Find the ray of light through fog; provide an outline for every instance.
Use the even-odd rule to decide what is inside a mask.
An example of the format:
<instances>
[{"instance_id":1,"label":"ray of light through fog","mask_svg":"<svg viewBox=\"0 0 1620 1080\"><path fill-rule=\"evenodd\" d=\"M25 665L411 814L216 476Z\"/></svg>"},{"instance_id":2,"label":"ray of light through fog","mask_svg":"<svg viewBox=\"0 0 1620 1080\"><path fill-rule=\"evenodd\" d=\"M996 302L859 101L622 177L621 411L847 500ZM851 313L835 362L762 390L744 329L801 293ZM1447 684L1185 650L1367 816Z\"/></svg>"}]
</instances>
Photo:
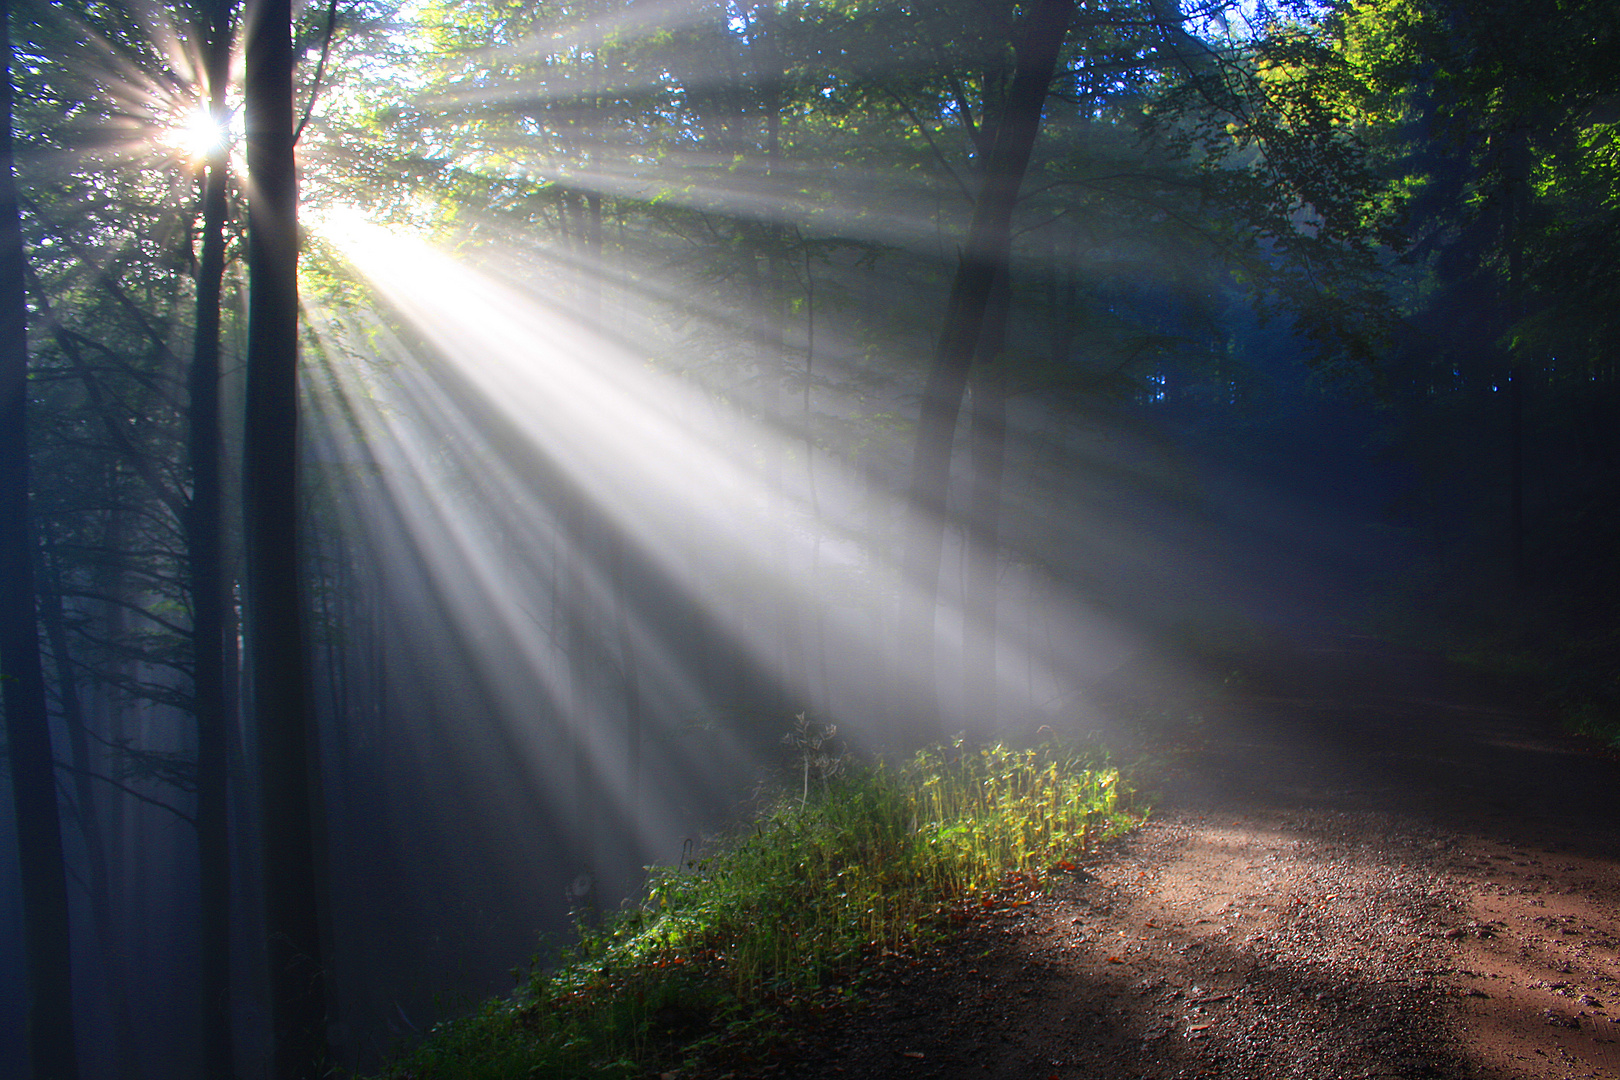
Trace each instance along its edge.
<instances>
[{"instance_id":1,"label":"ray of light through fog","mask_svg":"<svg viewBox=\"0 0 1620 1080\"><path fill-rule=\"evenodd\" d=\"M1368 463L1383 418L1362 417L1230 280L1247 230L1217 214L1206 222L1205 178L1183 172L1168 131L1143 123L1165 58L1150 29L1178 6L1096 5L1059 107L1048 107L1013 222L993 616L987 635L964 626L970 577L971 382L959 417L937 586L920 596L901 568L919 402L968 232L992 87L941 89L953 71L990 83L997 64L980 65L979 34L929 40L927 4L791 8L791 24L750 24L771 6L655 0L605 7L297 2L297 142L302 227L301 589L307 613L323 934L331 946L332 1040L346 1066L382 1060L472 998L510 990L514 964L549 956L575 920L642 897L649 867L694 866L769 797L810 784L795 721L832 725L848 749L897 757L926 737L1027 746L1049 735L1088 739L1120 760L1199 749L1203 723L1235 693L1336 645L1378 603L1470 554L1468 515L1491 507L1485 441L1474 493L1408 508L1417 443ZM100 1043L87 1074L114 1075L114 1051L150 1057L152 1075L199 1075L194 1011L203 956L195 775L208 713L188 636L184 563L201 479L181 437L207 384L186 379L204 253L198 195L204 160L229 140L233 216L251 204L238 54L223 131L200 108L205 34L180 7L37 5L18 32L19 172L38 294L31 313L44 475L41 563L67 575L53 585L69 643L50 641L70 869L94 890L92 830L105 828L110 909L71 914L88 1038ZM267 1061L254 671L244 651L228 662L230 908L238 1065ZM219 390L227 549L239 536L246 293L243 220L230 226ZM1179 5L1187 29L1215 47L1242 45L1265 26L1312 18L1315 4L1228 0ZM1433 386L1503 388L1500 374L1454 360ZM932 660L908 640L908 612L932 607ZM983 697L974 661L994 641L993 687ZM110 778L117 786L82 800L67 784ZM21 924L12 889L0 895L0 926ZM70 720L67 690L84 690L85 720Z\"/></svg>"},{"instance_id":2,"label":"ray of light through fog","mask_svg":"<svg viewBox=\"0 0 1620 1080\"><path fill-rule=\"evenodd\" d=\"M750 718L743 728L780 735L799 711L838 722L859 746L882 747L891 741L887 723L916 686L891 643L905 584L891 560L898 502L836 456L817 452L807 464L803 434L766 424L584 323L582 292L540 263L508 261L500 274L465 263L413 236L368 223L356 212L337 212L316 225L374 292L377 307L312 312L333 396L313 395L324 448L337 458L364 457L372 494L345 500L385 573L422 576L423 609L473 662L494 708L488 717L456 717L461 752L520 753L553 803L578 783L582 766L611 805L597 808L621 842L633 820L651 854L679 839L681 783L735 780L765 748L741 739L712 678L691 672L695 626L710 626L739 658L781 689L781 716ZM1036 621L1006 604L998 652L1003 699L1028 706L1030 693L1074 707L1075 671L1050 669L1053 651L1030 638L1060 636L1064 667L1073 668L1072 642L1092 642L1099 667L1119 662L1117 635L1047 603ZM958 671L962 614L947 571L936 626L940 672ZM625 669L634 670L645 730L626 734ZM594 643L566 640L571 616ZM677 773L688 778L673 784L644 781ZM606 323L630 316L605 304Z\"/></svg>"}]
</instances>

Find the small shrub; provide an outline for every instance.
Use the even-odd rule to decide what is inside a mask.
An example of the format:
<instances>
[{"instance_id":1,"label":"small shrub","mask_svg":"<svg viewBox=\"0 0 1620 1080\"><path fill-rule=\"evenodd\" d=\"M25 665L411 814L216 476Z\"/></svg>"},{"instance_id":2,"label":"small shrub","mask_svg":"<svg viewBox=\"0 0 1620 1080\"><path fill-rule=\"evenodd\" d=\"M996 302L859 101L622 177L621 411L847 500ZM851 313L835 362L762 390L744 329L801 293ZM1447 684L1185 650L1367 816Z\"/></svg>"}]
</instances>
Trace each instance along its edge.
<instances>
[{"instance_id":1,"label":"small shrub","mask_svg":"<svg viewBox=\"0 0 1620 1080\"><path fill-rule=\"evenodd\" d=\"M399 1080L635 1075L695 1052L726 1032L768 1039L767 1017L792 1002L854 985L864 960L917 945L966 910L986 902L1014 883L1025 889L1043 887L1054 869L1069 869L1099 842L1136 824L1120 774L1060 742L1022 751L1004 747L932 749L895 768L880 761L860 768L825 751L830 744L801 719L789 743L800 751L792 791L769 805L749 828L681 866L652 868L645 898L638 906L597 926L580 926L578 944L509 1000L491 1002L475 1015L441 1025L390 1074Z\"/></svg>"}]
</instances>

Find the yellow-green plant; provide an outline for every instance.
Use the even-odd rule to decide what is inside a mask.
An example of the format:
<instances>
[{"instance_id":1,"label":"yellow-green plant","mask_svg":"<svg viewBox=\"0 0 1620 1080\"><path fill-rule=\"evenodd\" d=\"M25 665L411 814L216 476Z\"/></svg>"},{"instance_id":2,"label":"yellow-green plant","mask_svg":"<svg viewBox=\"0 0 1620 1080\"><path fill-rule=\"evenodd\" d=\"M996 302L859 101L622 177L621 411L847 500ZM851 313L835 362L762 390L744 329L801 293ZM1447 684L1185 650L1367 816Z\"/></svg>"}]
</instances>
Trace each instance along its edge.
<instances>
[{"instance_id":1,"label":"yellow-green plant","mask_svg":"<svg viewBox=\"0 0 1620 1080\"><path fill-rule=\"evenodd\" d=\"M747 830L678 866L653 868L643 903L598 927L581 927L579 944L557 966L534 976L519 995L440 1029L393 1075L421 1080L501 1075L562 1076L634 1074L729 1025L736 1026L787 1000L858 983L862 961L886 951L904 950L949 925L949 917L1018 889L1041 888L1055 868L1070 868L1103 840L1141 820L1125 806L1129 793L1119 773L1062 742L1025 750L955 746L925 751L897 768L881 762L845 769L811 787L797 761L792 790L770 805Z\"/></svg>"}]
</instances>

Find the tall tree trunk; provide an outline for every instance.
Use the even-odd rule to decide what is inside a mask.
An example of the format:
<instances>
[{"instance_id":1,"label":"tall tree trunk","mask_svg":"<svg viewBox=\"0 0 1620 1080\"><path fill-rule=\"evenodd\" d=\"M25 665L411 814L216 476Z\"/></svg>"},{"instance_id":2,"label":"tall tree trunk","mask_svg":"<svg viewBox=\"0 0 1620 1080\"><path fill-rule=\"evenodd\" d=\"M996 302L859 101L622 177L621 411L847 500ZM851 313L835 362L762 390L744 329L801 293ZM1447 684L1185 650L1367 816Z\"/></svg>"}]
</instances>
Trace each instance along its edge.
<instances>
[{"instance_id":1,"label":"tall tree trunk","mask_svg":"<svg viewBox=\"0 0 1620 1080\"><path fill-rule=\"evenodd\" d=\"M197 731L197 754L202 1040L205 1078L220 1080L234 1075L230 1001L230 862L228 812L228 710L226 701L225 582L221 469L220 379L220 319L229 149L222 136L208 159L202 199L202 244L197 280L197 311L192 362L189 374L188 447L192 489L184 520L189 559L193 641L193 708ZM225 96L229 75L233 0L203 0L198 33L204 43L210 114L222 135L228 124Z\"/></svg>"},{"instance_id":2,"label":"tall tree trunk","mask_svg":"<svg viewBox=\"0 0 1620 1080\"><path fill-rule=\"evenodd\" d=\"M1509 330L1515 330L1526 315L1524 220L1530 198L1531 156L1527 126L1522 122L1513 125L1504 137L1506 145L1504 167L1506 186L1502 241L1507 251L1508 270L1507 299ZM1524 467L1525 445L1525 371L1521 356L1509 355L1508 384L1510 456L1509 461L1509 542L1513 588L1522 590L1528 585L1529 571L1526 550L1525 484Z\"/></svg>"},{"instance_id":3,"label":"tall tree trunk","mask_svg":"<svg viewBox=\"0 0 1620 1080\"><path fill-rule=\"evenodd\" d=\"M593 741L591 724L606 711L602 674L606 656L599 628L607 623L591 585L590 560L608 544L609 525L575 475L561 469L558 475L557 505L564 539L563 596L569 689L568 734L573 777L571 842L577 875L570 886L570 902L577 916L594 922L600 916L603 867L599 832L606 809L603 796L606 789ZM595 227L586 197L576 191L564 191L559 213L564 240L574 249L576 296L584 318L594 327L598 321L599 301L596 252L600 245L599 201Z\"/></svg>"},{"instance_id":4,"label":"tall tree trunk","mask_svg":"<svg viewBox=\"0 0 1620 1080\"><path fill-rule=\"evenodd\" d=\"M68 738L73 776L73 797L80 834L84 844L88 892L102 970L102 978L113 1020L115 1065L122 1080L137 1080L140 1074L134 1025L129 1006L127 964L114 943L119 937L113 909L110 864L101 807L94 788L95 765L89 743L88 726L68 644L60 559L47 532L37 536L41 547L39 569L44 587L39 598L40 615L56 674L60 712Z\"/></svg>"},{"instance_id":5,"label":"tall tree trunk","mask_svg":"<svg viewBox=\"0 0 1620 1080\"><path fill-rule=\"evenodd\" d=\"M963 626L964 730L970 742L987 739L996 725L997 638L999 571L998 524L1006 431L1005 372L999 360L1004 347L1010 303L1010 274L1003 269L994 279L972 377L969 444L972 479L965 533L966 555Z\"/></svg>"},{"instance_id":6,"label":"tall tree trunk","mask_svg":"<svg viewBox=\"0 0 1620 1080\"><path fill-rule=\"evenodd\" d=\"M788 426L780 398L786 358L785 339L784 230L775 207L781 162L781 116L785 74L774 1L754 4L750 41L759 94L759 109L765 126L761 196L768 216L760 228L759 238L763 248L764 274L760 289L759 338L765 425L772 431L785 431ZM806 708L807 679L801 617L791 589L781 588L773 598L770 616L777 655L775 716L767 721L782 724L788 715ZM777 539L773 559L787 581L786 544L788 504L784 483L785 441L769 437L765 449L771 520L768 525Z\"/></svg>"},{"instance_id":7,"label":"tall tree trunk","mask_svg":"<svg viewBox=\"0 0 1620 1080\"><path fill-rule=\"evenodd\" d=\"M936 597L944 537L951 454L955 428L972 358L976 351L996 272L1004 269L1009 254L1011 216L1040 125L1041 114L1075 5L1074 0L1038 0L1029 13L1017 54L1014 75L985 169L966 243L960 257L940 335L925 387L915 436L908 525L903 562L908 597L902 613L901 639L904 661L916 683L920 699L904 708L911 741L922 742L942 734L935 676L934 633Z\"/></svg>"},{"instance_id":8,"label":"tall tree trunk","mask_svg":"<svg viewBox=\"0 0 1620 1080\"><path fill-rule=\"evenodd\" d=\"M1521 591L1528 585L1528 568L1525 539L1526 531L1525 504L1525 410L1524 369L1515 363L1508 371L1509 451L1508 473L1509 499L1509 542L1512 586Z\"/></svg>"},{"instance_id":9,"label":"tall tree trunk","mask_svg":"<svg viewBox=\"0 0 1620 1080\"><path fill-rule=\"evenodd\" d=\"M614 608L613 615L625 712L625 748L626 790L628 805L624 807L633 820L640 810L640 788L643 721L637 652L629 620L625 558L627 543L623 530L615 528L609 542L609 570L612 582Z\"/></svg>"},{"instance_id":10,"label":"tall tree trunk","mask_svg":"<svg viewBox=\"0 0 1620 1080\"><path fill-rule=\"evenodd\" d=\"M36 613L36 593L29 504L30 469L26 422L28 352L23 250L12 146L13 106L9 1L0 0L0 223L0 670L20 859L28 997L27 1041L34 1080L76 1080L78 1071L74 1039L69 912L57 792Z\"/></svg>"},{"instance_id":11,"label":"tall tree trunk","mask_svg":"<svg viewBox=\"0 0 1620 1080\"><path fill-rule=\"evenodd\" d=\"M328 1056L325 1032L328 1016L318 905L319 888L314 807L316 765L299 563L296 178L294 160L290 0L254 0L246 10L244 97L249 178L249 318L244 456L244 521L252 716L258 732L263 828L264 887L274 1047L272 1073L276 1080L307 1080L321 1074Z\"/></svg>"},{"instance_id":12,"label":"tall tree trunk","mask_svg":"<svg viewBox=\"0 0 1620 1080\"><path fill-rule=\"evenodd\" d=\"M623 809L633 822L640 811L640 775L644 724L637 653L632 629L629 623L625 558L629 542L622 527L615 525L609 540L608 558L614 607L613 613L625 714L625 761L628 804ZM592 286L585 308L593 332L601 333L603 319L602 284L606 277L602 227L603 211L601 196L594 192L586 198L589 224L587 238L593 275Z\"/></svg>"},{"instance_id":13,"label":"tall tree trunk","mask_svg":"<svg viewBox=\"0 0 1620 1080\"><path fill-rule=\"evenodd\" d=\"M807 595L813 611L816 639L817 666L821 693L819 706L826 715L835 715L831 683L828 676L825 623L825 607L821 590L820 556L823 537L823 520L815 470L815 453L811 399L816 343L816 300L813 264L808 246L804 246L805 345L805 365L801 403L801 420L805 459L806 485L810 507L813 538ZM813 704L815 699L807 693Z\"/></svg>"},{"instance_id":14,"label":"tall tree trunk","mask_svg":"<svg viewBox=\"0 0 1620 1080\"><path fill-rule=\"evenodd\" d=\"M575 477L562 476L557 497L563 541L562 593L569 701L566 720L572 776L572 826L569 831L576 876L570 887L570 902L579 916L594 921L600 910L601 857L596 835L603 812L601 779L592 743L591 726L601 706L597 680L600 652L595 628L601 624L589 585L586 561L590 553L599 550L601 531L595 527L595 516Z\"/></svg>"}]
</instances>

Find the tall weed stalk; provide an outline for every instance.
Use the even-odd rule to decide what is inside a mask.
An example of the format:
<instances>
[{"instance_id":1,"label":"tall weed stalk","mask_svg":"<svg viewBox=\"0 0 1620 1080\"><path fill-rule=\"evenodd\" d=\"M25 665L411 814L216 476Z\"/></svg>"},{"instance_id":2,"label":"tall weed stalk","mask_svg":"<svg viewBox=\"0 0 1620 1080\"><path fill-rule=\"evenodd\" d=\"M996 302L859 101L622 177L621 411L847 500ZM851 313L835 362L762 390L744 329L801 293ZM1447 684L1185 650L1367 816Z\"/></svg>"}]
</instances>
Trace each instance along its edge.
<instances>
[{"instance_id":1,"label":"tall weed stalk","mask_svg":"<svg viewBox=\"0 0 1620 1080\"><path fill-rule=\"evenodd\" d=\"M579 944L553 968L535 974L514 998L490 1003L474 1017L443 1025L393 1075L415 1079L510 1076L634 1075L786 1003L857 982L863 960L916 945L974 906L991 903L1011 885L1039 889L1056 869L1070 869L1099 843L1139 822L1119 772L1060 742L1034 748L932 749L897 767L880 762L824 771L823 782L812 787L802 776L745 830L678 866L653 868L644 901L601 925L580 927Z\"/></svg>"}]
</instances>

